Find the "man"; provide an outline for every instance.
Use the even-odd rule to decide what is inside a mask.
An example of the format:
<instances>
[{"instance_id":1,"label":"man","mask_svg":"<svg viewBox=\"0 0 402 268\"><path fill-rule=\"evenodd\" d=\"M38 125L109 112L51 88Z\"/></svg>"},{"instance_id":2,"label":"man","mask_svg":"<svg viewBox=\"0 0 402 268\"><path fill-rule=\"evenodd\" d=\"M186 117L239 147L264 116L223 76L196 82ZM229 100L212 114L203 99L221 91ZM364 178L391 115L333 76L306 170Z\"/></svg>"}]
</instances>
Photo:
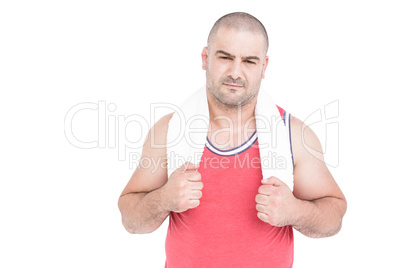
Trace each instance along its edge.
<instances>
[{"instance_id":1,"label":"man","mask_svg":"<svg viewBox=\"0 0 402 268\"><path fill-rule=\"evenodd\" d=\"M254 17L245 13L231 13L219 19L213 27L208 38L208 46L202 50L202 66L206 73L206 89L210 119L207 137L207 146L201 160L202 166L187 163L168 176L166 165L167 150L165 145L156 147L151 144L166 144L168 129L172 114L167 115L158 121L150 131L143 148L142 158L158 166L138 167L120 196L119 203L124 227L131 233L148 233L157 229L170 214L170 220L166 243L166 267L293 267L293 228L310 237L324 237L336 234L340 229L343 216L346 210L346 200L325 164L320 143L314 132L295 117L290 118L291 147L293 154L293 190L278 177L261 178L261 168L251 166L225 169L205 165L209 156L230 162L233 157L258 156L258 142L255 137L256 124L254 116L257 98L268 62L266 54L268 47L268 39L264 26ZM228 120L218 120L223 117L230 119L231 133L219 131L228 127ZM306 149L306 145L319 153L313 155ZM246 145L253 139L253 146Z\"/></svg>"}]
</instances>

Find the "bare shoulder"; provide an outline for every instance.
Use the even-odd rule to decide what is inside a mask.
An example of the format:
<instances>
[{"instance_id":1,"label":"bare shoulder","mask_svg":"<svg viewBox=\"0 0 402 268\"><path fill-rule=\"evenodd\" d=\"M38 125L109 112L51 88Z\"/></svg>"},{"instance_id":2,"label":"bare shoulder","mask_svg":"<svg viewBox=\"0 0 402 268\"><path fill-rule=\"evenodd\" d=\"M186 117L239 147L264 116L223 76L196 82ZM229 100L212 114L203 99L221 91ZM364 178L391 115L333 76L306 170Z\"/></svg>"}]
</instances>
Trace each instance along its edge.
<instances>
[{"instance_id":1,"label":"bare shoulder","mask_svg":"<svg viewBox=\"0 0 402 268\"><path fill-rule=\"evenodd\" d=\"M170 120L172 117L173 113L166 115L156 122L149 131L145 140L141 157L134 172L127 185L123 191L122 195L129 193L142 192L149 192L161 187L166 183L168 178L167 171L167 152L166 147L167 133Z\"/></svg>"},{"instance_id":2,"label":"bare shoulder","mask_svg":"<svg viewBox=\"0 0 402 268\"><path fill-rule=\"evenodd\" d=\"M172 118L173 114L174 113L171 113L164 116L155 123L149 131L144 144L143 151L143 156L148 154L149 153L153 154L155 153L159 154L164 152L166 155L166 147L167 133L170 120Z\"/></svg>"},{"instance_id":3,"label":"bare shoulder","mask_svg":"<svg viewBox=\"0 0 402 268\"><path fill-rule=\"evenodd\" d=\"M297 118L292 116L290 120L291 134L292 147L294 162L294 195L300 199L309 200L318 199L324 197L332 196L336 197L343 198L343 194L336 183L325 162L323 151L319 140L317 136L311 128L307 126L304 122Z\"/></svg>"},{"instance_id":4,"label":"bare shoulder","mask_svg":"<svg viewBox=\"0 0 402 268\"><path fill-rule=\"evenodd\" d=\"M307 157L308 158L312 157L316 158L322 162L324 162L323 153L320 141L312 129L299 119L291 115L290 122L291 132L292 148L294 155L295 165Z\"/></svg>"}]
</instances>

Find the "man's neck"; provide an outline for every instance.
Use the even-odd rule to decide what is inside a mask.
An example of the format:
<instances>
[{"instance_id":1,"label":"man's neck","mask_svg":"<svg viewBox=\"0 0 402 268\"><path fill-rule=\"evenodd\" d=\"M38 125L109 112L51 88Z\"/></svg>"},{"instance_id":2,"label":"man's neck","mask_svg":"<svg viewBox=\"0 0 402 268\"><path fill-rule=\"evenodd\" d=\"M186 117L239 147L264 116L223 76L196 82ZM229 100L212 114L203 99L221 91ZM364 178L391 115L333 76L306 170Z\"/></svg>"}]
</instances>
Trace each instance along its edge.
<instances>
[{"instance_id":1,"label":"man's neck","mask_svg":"<svg viewBox=\"0 0 402 268\"><path fill-rule=\"evenodd\" d=\"M235 107L229 107L221 103L207 90L207 95L210 119L209 130L209 137L215 137L231 144L235 147L241 144L251 136L256 129L255 116L255 108L258 94L249 102L243 106Z\"/></svg>"}]
</instances>

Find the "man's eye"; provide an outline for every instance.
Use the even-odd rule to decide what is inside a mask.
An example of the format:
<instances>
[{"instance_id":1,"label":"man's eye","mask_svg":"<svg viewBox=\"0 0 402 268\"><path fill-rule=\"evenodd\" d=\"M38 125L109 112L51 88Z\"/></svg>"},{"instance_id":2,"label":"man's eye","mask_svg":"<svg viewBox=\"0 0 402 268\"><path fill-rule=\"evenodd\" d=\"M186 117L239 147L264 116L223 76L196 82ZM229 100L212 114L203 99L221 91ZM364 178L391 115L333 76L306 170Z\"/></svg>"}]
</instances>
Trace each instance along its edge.
<instances>
[{"instance_id":1,"label":"man's eye","mask_svg":"<svg viewBox=\"0 0 402 268\"><path fill-rule=\"evenodd\" d=\"M248 60L245 62L251 64L257 64L255 62Z\"/></svg>"},{"instance_id":2,"label":"man's eye","mask_svg":"<svg viewBox=\"0 0 402 268\"><path fill-rule=\"evenodd\" d=\"M227 60L231 59L228 57L219 57L222 59Z\"/></svg>"}]
</instances>

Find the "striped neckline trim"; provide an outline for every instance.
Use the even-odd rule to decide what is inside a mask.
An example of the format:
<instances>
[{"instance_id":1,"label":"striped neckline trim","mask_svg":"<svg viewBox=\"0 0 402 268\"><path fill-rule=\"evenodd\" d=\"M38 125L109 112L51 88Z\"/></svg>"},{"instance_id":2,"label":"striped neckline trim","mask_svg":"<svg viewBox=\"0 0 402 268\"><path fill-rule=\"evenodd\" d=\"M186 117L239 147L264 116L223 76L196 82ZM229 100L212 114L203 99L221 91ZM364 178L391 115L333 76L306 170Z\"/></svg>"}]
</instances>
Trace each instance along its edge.
<instances>
[{"instance_id":1,"label":"striped neckline trim","mask_svg":"<svg viewBox=\"0 0 402 268\"><path fill-rule=\"evenodd\" d=\"M222 150L215 147L210 141L207 136L207 138L206 147L211 151L216 154L223 156L231 156L242 153L243 152L250 148L256 141L258 137L257 135L257 131L255 131L249 139L241 145L235 148L227 150Z\"/></svg>"}]
</instances>

